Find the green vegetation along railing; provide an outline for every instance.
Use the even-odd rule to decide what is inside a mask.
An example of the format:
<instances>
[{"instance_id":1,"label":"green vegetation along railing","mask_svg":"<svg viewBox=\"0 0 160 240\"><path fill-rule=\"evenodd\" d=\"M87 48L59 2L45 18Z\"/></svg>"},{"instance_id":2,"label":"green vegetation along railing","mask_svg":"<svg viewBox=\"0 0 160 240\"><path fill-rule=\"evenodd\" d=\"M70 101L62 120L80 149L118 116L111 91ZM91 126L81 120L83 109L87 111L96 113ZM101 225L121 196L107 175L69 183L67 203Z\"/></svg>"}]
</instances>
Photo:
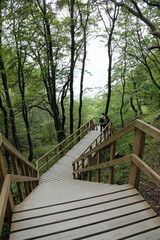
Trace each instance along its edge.
<instances>
[{"instance_id":1,"label":"green vegetation along railing","mask_svg":"<svg viewBox=\"0 0 160 240\"><path fill-rule=\"evenodd\" d=\"M46 171L63 156L79 141L90 131L96 129L96 125L93 119L92 119L86 123L77 130L71 135L64 140L59 144L57 145L52 149L36 161L36 167L39 171L39 174L40 176Z\"/></svg>"},{"instance_id":2,"label":"green vegetation along railing","mask_svg":"<svg viewBox=\"0 0 160 240\"><path fill-rule=\"evenodd\" d=\"M0 134L0 235L1 233L4 220L4 217L7 216L9 222L10 222L12 215L15 203L14 202L14 189L11 189L15 182L16 184L15 189L17 186L17 191L18 197L16 194L16 198L19 197L19 202L23 201L25 197L29 195L38 184L39 179L37 178L38 172L36 168L27 160L24 157L2 134ZM8 174L8 171L6 166L7 164L6 155L11 163L11 174Z\"/></svg>"},{"instance_id":3,"label":"green vegetation along railing","mask_svg":"<svg viewBox=\"0 0 160 240\"><path fill-rule=\"evenodd\" d=\"M92 175L93 171L96 171L96 178L97 182L100 182L100 170L103 169L109 168L109 183L113 184L114 178L114 167L121 164L130 163L129 183L133 185L134 187L138 188L140 177L141 171L151 179L156 185L160 187L160 175L150 168L142 159L144 151L145 141L146 134L151 135L150 136L159 141L160 141L160 130L145 123L140 120L136 120L100 144L89 151L83 154L76 160L72 163L73 167L73 175L75 179L85 180L87 174L87 180L90 181L92 180ZM116 159L115 160L116 146L116 141L120 139L132 131L134 131L134 137L132 150L132 154ZM110 160L107 162L101 163L101 150L110 147ZM92 158L93 154L96 154L97 158L97 162L93 166ZM83 163L87 161L87 165Z\"/></svg>"}]
</instances>

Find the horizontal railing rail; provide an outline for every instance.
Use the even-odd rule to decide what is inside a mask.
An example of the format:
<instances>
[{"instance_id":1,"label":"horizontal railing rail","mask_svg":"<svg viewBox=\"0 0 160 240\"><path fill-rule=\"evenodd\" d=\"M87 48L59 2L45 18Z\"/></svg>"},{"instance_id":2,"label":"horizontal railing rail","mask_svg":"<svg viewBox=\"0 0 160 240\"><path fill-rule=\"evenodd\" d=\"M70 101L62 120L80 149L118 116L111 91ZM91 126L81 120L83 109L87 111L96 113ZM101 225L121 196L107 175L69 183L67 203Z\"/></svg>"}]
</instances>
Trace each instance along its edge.
<instances>
[{"instance_id":1,"label":"horizontal railing rail","mask_svg":"<svg viewBox=\"0 0 160 240\"><path fill-rule=\"evenodd\" d=\"M0 233L2 230L2 228L4 220L5 214L7 217L9 222L10 222L14 208L15 203L14 200L15 194L13 190L12 189L12 183L16 183L17 188L16 197L20 202L24 200L25 197L29 195L38 184L39 180L37 176L38 176L38 172L34 165L27 160L25 158L1 133L0 135L0 189ZM11 174L8 174L7 165L7 158L11 165ZM14 188L15 190L15 185Z\"/></svg>"},{"instance_id":2,"label":"horizontal railing rail","mask_svg":"<svg viewBox=\"0 0 160 240\"><path fill-rule=\"evenodd\" d=\"M82 155L87 152L87 151L92 149L94 147L98 145L103 142L103 141L107 139L112 135L113 135L113 126L111 121L103 128L102 132L100 132L99 136L93 141L87 149L85 149L85 150L82 154Z\"/></svg>"},{"instance_id":3,"label":"horizontal railing rail","mask_svg":"<svg viewBox=\"0 0 160 240\"><path fill-rule=\"evenodd\" d=\"M89 151L90 151L96 146L97 146L105 140L109 138L111 135L112 137L113 131L113 126L111 120L102 130L95 140L91 143L89 147L85 149L85 150L81 155L79 158L81 158L81 156L88 152ZM73 164L79 161L78 159L76 160L72 163ZM96 156L95 155L95 152L93 152L92 157ZM85 166L86 165L88 164L88 162L86 164L84 163ZM81 167L81 165L78 166Z\"/></svg>"},{"instance_id":4,"label":"horizontal railing rail","mask_svg":"<svg viewBox=\"0 0 160 240\"><path fill-rule=\"evenodd\" d=\"M57 145L44 155L35 162L37 168L39 172L39 175L41 175L46 171L55 163L62 157L79 141L86 135L89 131L94 130L97 128L95 123L93 119L92 119L83 125L72 134L60 143Z\"/></svg>"},{"instance_id":5,"label":"horizontal railing rail","mask_svg":"<svg viewBox=\"0 0 160 240\"><path fill-rule=\"evenodd\" d=\"M114 178L114 167L126 163L131 163L129 177L129 183L133 185L134 187L138 188L140 177L141 170L145 174L158 186L160 186L160 176L153 170L142 160L144 151L145 142L145 138L146 134L150 135L150 136L159 141L160 141L160 131L154 127L149 125L142 121L137 119L121 130L109 138L105 140L100 144L96 146L89 151L83 154L76 160L72 163L73 167L73 175L75 179L78 179L92 181L92 172L96 170L96 181L100 183L100 170L105 168L109 168L109 183L113 184ZM122 137L133 131L134 133L134 137L133 141L132 154L125 156L121 158L115 159L116 149L116 142ZM101 164L101 151L106 148L110 148L110 160ZM93 165L92 162L93 158L91 157L96 154L97 159L96 164ZM87 164L84 164L84 161L87 161Z\"/></svg>"}]
</instances>

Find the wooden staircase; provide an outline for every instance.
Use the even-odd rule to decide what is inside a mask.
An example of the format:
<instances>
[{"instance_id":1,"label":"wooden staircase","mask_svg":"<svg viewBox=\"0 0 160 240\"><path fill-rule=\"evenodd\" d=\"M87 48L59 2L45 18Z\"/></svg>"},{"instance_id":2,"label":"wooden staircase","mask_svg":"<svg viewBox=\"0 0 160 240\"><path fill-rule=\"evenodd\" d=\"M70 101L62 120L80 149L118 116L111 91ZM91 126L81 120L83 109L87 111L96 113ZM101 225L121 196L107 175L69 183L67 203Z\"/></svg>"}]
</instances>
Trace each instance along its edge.
<instances>
[{"instance_id":1,"label":"wooden staircase","mask_svg":"<svg viewBox=\"0 0 160 240\"><path fill-rule=\"evenodd\" d=\"M107 137L103 138L98 131L90 129L84 137L79 141L68 151L48 170L40 177L38 186L18 205L14 206L12 217L10 240L33 239L44 239L49 240L64 239L75 240L82 239L111 240L120 239L143 240L147 239L154 240L160 240L160 219L136 189L133 182L137 184L132 175L130 184L120 185L106 184L95 182L85 181L84 172L86 172L87 179L91 180L91 171L97 171L97 179L98 181L101 167L111 167L110 173L113 178L114 165L117 164L132 161L134 163L140 159L134 161L136 149L134 148L134 154L126 159L116 160L112 158L115 148L113 148L112 139L115 145L115 134L107 140ZM100 153L101 147L107 146L108 142L111 146L111 160L106 163L100 163ZM154 173L148 166L146 172L155 183L160 186L160 179L159 175ZM91 163L91 158L97 154L97 162L94 167ZM45 155L46 162L43 165L48 168L49 162L48 155ZM131 126L124 130L125 133L134 129ZM158 129L156 137L160 139L160 132ZM139 162L139 168L142 167ZM42 169L41 165L39 168Z\"/></svg>"},{"instance_id":2,"label":"wooden staircase","mask_svg":"<svg viewBox=\"0 0 160 240\"><path fill-rule=\"evenodd\" d=\"M160 234L160 219L140 195L136 189L129 185L113 186L99 183L85 182L77 180L70 180L51 183L40 184L28 198L21 205L16 207L12 219L12 225L11 229L10 240L27 239L69 239L67 240L76 239L129 239L138 235L139 239L148 239L148 234L152 234L150 239L159 239Z\"/></svg>"}]
</instances>

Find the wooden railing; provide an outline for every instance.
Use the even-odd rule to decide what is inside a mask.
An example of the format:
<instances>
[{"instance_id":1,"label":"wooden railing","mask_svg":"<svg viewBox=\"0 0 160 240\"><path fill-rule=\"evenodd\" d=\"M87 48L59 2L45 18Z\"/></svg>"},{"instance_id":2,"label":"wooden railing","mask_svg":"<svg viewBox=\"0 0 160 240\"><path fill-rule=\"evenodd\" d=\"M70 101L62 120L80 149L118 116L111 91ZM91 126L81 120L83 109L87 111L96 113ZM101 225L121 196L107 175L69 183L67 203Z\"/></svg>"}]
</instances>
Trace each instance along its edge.
<instances>
[{"instance_id":1,"label":"wooden railing","mask_svg":"<svg viewBox=\"0 0 160 240\"><path fill-rule=\"evenodd\" d=\"M73 175L75 179L87 180L90 181L92 180L92 175L93 171L96 171L96 181L100 183L100 170L105 168L109 168L109 178L108 180L111 185L114 179L114 167L121 164L127 163L131 162L130 168L129 179L129 183L133 185L136 188L138 188L140 176L142 170L156 185L160 187L160 175L150 168L142 159L144 151L145 142L145 138L146 134L150 135L150 136L159 141L160 141L160 130L157 129L145 123L140 120L136 120L100 144L89 151L83 154L76 160L72 163L73 167ZM132 131L134 131L134 137L132 150L132 154L116 159L115 160L116 146L115 142ZM110 149L110 160L107 162L101 163L101 154L102 150L109 147ZM92 162L92 157L95 152L97 158L95 166ZM83 163L87 161L87 165Z\"/></svg>"},{"instance_id":2,"label":"wooden railing","mask_svg":"<svg viewBox=\"0 0 160 240\"><path fill-rule=\"evenodd\" d=\"M111 120L102 130L102 131L95 140L91 143L89 147L85 149L85 150L81 155L80 157L89 151L90 151L96 146L97 146L110 137L113 133L113 126ZM88 161L86 157L81 163L78 160L77 163L77 169L81 168L81 164L83 164L83 168L84 166L88 166ZM94 152L91 157L93 158L94 157L96 153Z\"/></svg>"},{"instance_id":3,"label":"wooden railing","mask_svg":"<svg viewBox=\"0 0 160 240\"><path fill-rule=\"evenodd\" d=\"M38 172L36 168L27 160L24 157L2 134L0 134L0 235L2 228L3 224L5 215L7 216L9 222L10 222L12 215L15 203L14 200L14 196L12 188L12 183L16 183L17 187L17 193L16 198L19 197L19 202L23 201L26 196L29 195L38 184L39 179L37 177ZM7 164L6 155L11 164L11 170L12 168L11 174L8 174L8 171L6 166Z\"/></svg>"},{"instance_id":4,"label":"wooden railing","mask_svg":"<svg viewBox=\"0 0 160 240\"><path fill-rule=\"evenodd\" d=\"M77 130L71 135L61 142L61 143L57 145L52 149L35 162L36 166L36 167L39 171L39 174L40 176L46 171L55 163L62 157L79 141L90 131L96 129L96 125L93 119L92 119L86 123Z\"/></svg>"}]
</instances>

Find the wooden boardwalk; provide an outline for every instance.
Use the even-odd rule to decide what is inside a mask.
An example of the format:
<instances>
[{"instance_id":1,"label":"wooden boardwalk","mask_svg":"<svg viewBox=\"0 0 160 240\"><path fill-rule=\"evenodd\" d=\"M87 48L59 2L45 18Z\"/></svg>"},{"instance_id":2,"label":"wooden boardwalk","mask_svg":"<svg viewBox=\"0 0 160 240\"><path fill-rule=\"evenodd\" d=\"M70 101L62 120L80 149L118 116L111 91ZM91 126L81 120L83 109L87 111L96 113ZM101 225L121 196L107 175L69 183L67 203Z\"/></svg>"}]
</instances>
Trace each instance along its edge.
<instances>
[{"instance_id":1,"label":"wooden boardwalk","mask_svg":"<svg viewBox=\"0 0 160 240\"><path fill-rule=\"evenodd\" d=\"M138 192L130 185L113 185L98 183L86 182L78 180L73 180L72 171L72 162L79 157L82 153L99 134L97 131L91 131L47 172L40 178L40 184L20 205L16 206L13 213L10 240L31 239L42 239L47 240L66 239L83 239L110 240L121 239L142 240L147 239L156 240L160 239L160 219Z\"/></svg>"}]
</instances>

